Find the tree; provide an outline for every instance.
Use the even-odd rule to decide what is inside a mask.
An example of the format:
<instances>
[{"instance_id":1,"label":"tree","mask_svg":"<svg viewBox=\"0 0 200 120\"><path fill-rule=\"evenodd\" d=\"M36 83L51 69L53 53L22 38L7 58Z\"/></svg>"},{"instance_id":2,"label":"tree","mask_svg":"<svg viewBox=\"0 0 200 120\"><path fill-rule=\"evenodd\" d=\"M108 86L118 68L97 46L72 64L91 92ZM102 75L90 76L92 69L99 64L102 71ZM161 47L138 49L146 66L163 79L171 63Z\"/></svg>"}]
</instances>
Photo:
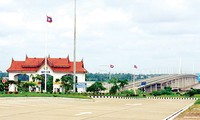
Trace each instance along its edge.
<instances>
[{"instance_id":1,"label":"tree","mask_svg":"<svg viewBox=\"0 0 200 120\"><path fill-rule=\"evenodd\" d=\"M94 83L89 87L87 89L88 92L99 93L101 91L103 91L107 89L101 84L103 83L97 81Z\"/></svg>"},{"instance_id":2,"label":"tree","mask_svg":"<svg viewBox=\"0 0 200 120\"><path fill-rule=\"evenodd\" d=\"M27 92L29 92L29 86L32 87L36 86L36 83L35 83L31 81L32 82L24 82L22 86L24 91Z\"/></svg>"},{"instance_id":3,"label":"tree","mask_svg":"<svg viewBox=\"0 0 200 120\"><path fill-rule=\"evenodd\" d=\"M36 80L40 80L41 82L41 90L44 90L45 86L45 80L43 76L38 74L36 74L35 78Z\"/></svg>"},{"instance_id":4,"label":"tree","mask_svg":"<svg viewBox=\"0 0 200 120\"><path fill-rule=\"evenodd\" d=\"M120 82L119 87L123 90L125 86L126 85L128 84L128 80L127 79L125 80L119 80L118 82L119 84Z\"/></svg>"},{"instance_id":5,"label":"tree","mask_svg":"<svg viewBox=\"0 0 200 120\"><path fill-rule=\"evenodd\" d=\"M109 80L108 83L111 84L109 83L113 84L113 85L109 91L110 94L116 94L119 89L120 89L117 83L118 83L118 82L117 78L113 78Z\"/></svg>"},{"instance_id":6,"label":"tree","mask_svg":"<svg viewBox=\"0 0 200 120\"><path fill-rule=\"evenodd\" d=\"M61 82L62 86L65 90L65 92L68 92L69 90L73 90L73 84L74 84L72 76L62 76L61 78Z\"/></svg>"},{"instance_id":7,"label":"tree","mask_svg":"<svg viewBox=\"0 0 200 120\"><path fill-rule=\"evenodd\" d=\"M108 83L110 84L117 85L118 81L117 78L113 78L109 80Z\"/></svg>"},{"instance_id":8,"label":"tree","mask_svg":"<svg viewBox=\"0 0 200 120\"><path fill-rule=\"evenodd\" d=\"M52 92L53 90L53 76L49 76L47 82L47 92Z\"/></svg>"},{"instance_id":9,"label":"tree","mask_svg":"<svg viewBox=\"0 0 200 120\"><path fill-rule=\"evenodd\" d=\"M32 78L33 82L35 82L36 78L32 73L30 76Z\"/></svg>"},{"instance_id":10,"label":"tree","mask_svg":"<svg viewBox=\"0 0 200 120\"><path fill-rule=\"evenodd\" d=\"M5 86L3 82L2 84L2 78L0 78L0 91L4 91Z\"/></svg>"},{"instance_id":11,"label":"tree","mask_svg":"<svg viewBox=\"0 0 200 120\"><path fill-rule=\"evenodd\" d=\"M188 92L185 93L186 96L193 97L194 95L199 93L199 90L191 88Z\"/></svg>"},{"instance_id":12,"label":"tree","mask_svg":"<svg viewBox=\"0 0 200 120\"><path fill-rule=\"evenodd\" d=\"M120 89L118 85L114 85L114 87L113 85L109 91L110 94L116 94L119 89Z\"/></svg>"}]
</instances>

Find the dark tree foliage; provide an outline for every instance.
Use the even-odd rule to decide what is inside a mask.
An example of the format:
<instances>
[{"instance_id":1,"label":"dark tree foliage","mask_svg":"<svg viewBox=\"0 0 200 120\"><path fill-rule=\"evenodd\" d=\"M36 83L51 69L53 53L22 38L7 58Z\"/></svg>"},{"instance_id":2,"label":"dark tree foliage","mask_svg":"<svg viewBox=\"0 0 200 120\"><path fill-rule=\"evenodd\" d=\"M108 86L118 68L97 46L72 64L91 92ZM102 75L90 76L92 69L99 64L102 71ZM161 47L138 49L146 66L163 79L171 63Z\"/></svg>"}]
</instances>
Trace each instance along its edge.
<instances>
[{"instance_id":1,"label":"dark tree foliage","mask_svg":"<svg viewBox=\"0 0 200 120\"><path fill-rule=\"evenodd\" d=\"M49 76L47 82L47 92L52 92L53 90L53 76Z\"/></svg>"},{"instance_id":2,"label":"dark tree foliage","mask_svg":"<svg viewBox=\"0 0 200 120\"><path fill-rule=\"evenodd\" d=\"M165 95L169 95L172 94L172 88L170 87L166 87L162 90L158 91L153 91L151 94L155 96Z\"/></svg>"},{"instance_id":3,"label":"dark tree foliage","mask_svg":"<svg viewBox=\"0 0 200 120\"><path fill-rule=\"evenodd\" d=\"M195 89L191 88L188 92L185 93L185 95L191 97L195 95L196 94L200 94L200 89Z\"/></svg>"},{"instance_id":4,"label":"dark tree foliage","mask_svg":"<svg viewBox=\"0 0 200 120\"><path fill-rule=\"evenodd\" d=\"M116 94L119 89L120 89L118 85L114 85L114 87L113 85L109 91L110 94Z\"/></svg>"},{"instance_id":5,"label":"dark tree foliage","mask_svg":"<svg viewBox=\"0 0 200 120\"><path fill-rule=\"evenodd\" d=\"M126 87L124 86L128 84L128 80L127 79L125 80L120 80L118 81L119 85L119 87L123 90L124 87Z\"/></svg>"},{"instance_id":6,"label":"dark tree foliage","mask_svg":"<svg viewBox=\"0 0 200 120\"><path fill-rule=\"evenodd\" d=\"M62 76L61 79L61 83L65 89L65 92L68 92L73 89L73 83L74 85L73 77L71 76Z\"/></svg>"},{"instance_id":7,"label":"dark tree foliage","mask_svg":"<svg viewBox=\"0 0 200 120\"><path fill-rule=\"evenodd\" d=\"M106 89L102 84L101 82L96 81L96 82L91 85L91 86L87 88L87 91L90 92L97 93L101 91L106 90Z\"/></svg>"},{"instance_id":8,"label":"dark tree foliage","mask_svg":"<svg viewBox=\"0 0 200 120\"><path fill-rule=\"evenodd\" d=\"M2 78L0 78L0 91L4 91L4 86L5 86L3 82L2 84Z\"/></svg>"}]
</instances>

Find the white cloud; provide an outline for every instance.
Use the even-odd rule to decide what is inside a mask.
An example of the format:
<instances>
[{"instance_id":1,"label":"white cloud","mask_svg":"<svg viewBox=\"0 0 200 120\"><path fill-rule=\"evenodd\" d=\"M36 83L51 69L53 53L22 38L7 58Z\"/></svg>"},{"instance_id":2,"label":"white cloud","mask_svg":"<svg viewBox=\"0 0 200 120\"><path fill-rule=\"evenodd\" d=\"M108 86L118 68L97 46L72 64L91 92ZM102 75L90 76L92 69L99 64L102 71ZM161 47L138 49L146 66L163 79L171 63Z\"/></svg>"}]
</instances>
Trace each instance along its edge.
<instances>
[{"instance_id":1,"label":"white cloud","mask_svg":"<svg viewBox=\"0 0 200 120\"><path fill-rule=\"evenodd\" d=\"M178 69L178 65L176 65L181 56L185 62L185 68L191 71L190 64L194 64L198 65L198 61L200 60L198 47L200 38L199 21L200 19L198 11L200 10L198 1L178 0L165 0L161 1L155 0L131 0L127 1L117 0L94 0L90 1L77 1L77 58L80 59L84 56L85 65L89 72L98 72L99 65L112 63L115 65L114 72L132 71L132 67L135 63L140 66L141 71L155 71L155 65L157 69ZM45 31L48 30L48 52L53 57L66 57L69 53L71 60L73 57L73 34L74 26L73 1L59 0L61 1L53 0L49 1L45 0L22 0L18 1L8 0L0 0L0 27L0 51L7 51L4 53L0 54L0 58L5 58L0 62L5 63L0 66L0 70L4 71L9 67L12 55L15 58L23 60L26 54L33 57L41 57L45 54L43 52ZM53 23L49 24L46 23L46 13L53 17ZM48 25L48 29L46 29L46 25Z\"/></svg>"},{"instance_id":2,"label":"white cloud","mask_svg":"<svg viewBox=\"0 0 200 120\"><path fill-rule=\"evenodd\" d=\"M136 33L142 34L143 32L143 30L141 28L137 27L133 27L129 30L132 32L138 34Z\"/></svg>"},{"instance_id":3,"label":"white cloud","mask_svg":"<svg viewBox=\"0 0 200 120\"><path fill-rule=\"evenodd\" d=\"M9 4L13 2L13 0L1 0L0 2L0 6L1 5Z\"/></svg>"},{"instance_id":4,"label":"white cloud","mask_svg":"<svg viewBox=\"0 0 200 120\"><path fill-rule=\"evenodd\" d=\"M186 2L187 1L181 0L165 0L165 2L167 5L168 6L173 9L175 10L182 11L187 9L188 8Z\"/></svg>"}]
</instances>

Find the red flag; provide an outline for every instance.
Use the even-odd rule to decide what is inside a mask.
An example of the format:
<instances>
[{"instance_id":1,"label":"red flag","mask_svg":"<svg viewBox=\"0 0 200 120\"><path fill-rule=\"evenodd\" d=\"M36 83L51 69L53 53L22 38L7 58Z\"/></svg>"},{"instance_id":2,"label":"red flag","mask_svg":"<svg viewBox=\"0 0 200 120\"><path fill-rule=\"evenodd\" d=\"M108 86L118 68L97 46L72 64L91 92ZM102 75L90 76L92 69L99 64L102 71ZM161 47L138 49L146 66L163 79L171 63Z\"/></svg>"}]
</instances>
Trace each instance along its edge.
<instances>
[{"instance_id":1,"label":"red flag","mask_svg":"<svg viewBox=\"0 0 200 120\"><path fill-rule=\"evenodd\" d=\"M135 64L134 67L136 70L138 68Z\"/></svg>"},{"instance_id":2,"label":"red flag","mask_svg":"<svg viewBox=\"0 0 200 120\"><path fill-rule=\"evenodd\" d=\"M110 68L114 68L114 64L113 66L111 63Z\"/></svg>"},{"instance_id":3,"label":"red flag","mask_svg":"<svg viewBox=\"0 0 200 120\"><path fill-rule=\"evenodd\" d=\"M47 22L52 23L52 17L47 16Z\"/></svg>"}]
</instances>

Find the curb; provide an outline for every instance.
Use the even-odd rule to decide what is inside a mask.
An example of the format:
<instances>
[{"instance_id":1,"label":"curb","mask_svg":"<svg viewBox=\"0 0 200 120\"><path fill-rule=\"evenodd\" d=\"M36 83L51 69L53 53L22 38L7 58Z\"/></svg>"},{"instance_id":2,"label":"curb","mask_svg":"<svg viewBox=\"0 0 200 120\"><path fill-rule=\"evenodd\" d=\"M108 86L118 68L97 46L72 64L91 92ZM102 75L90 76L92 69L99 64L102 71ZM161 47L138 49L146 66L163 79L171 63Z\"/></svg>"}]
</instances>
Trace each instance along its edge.
<instances>
[{"instance_id":1,"label":"curb","mask_svg":"<svg viewBox=\"0 0 200 120\"><path fill-rule=\"evenodd\" d=\"M177 100L197 100L200 98L185 98L171 97L146 97L146 99L164 99L167 100L165 99L174 100L176 99ZM91 98L110 98L123 99L142 99L144 98L133 97L129 97L115 96L88 96Z\"/></svg>"},{"instance_id":2,"label":"curb","mask_svg":"<svg viewBox=\"0 0 200 120\"><path fill-rule=\"evenodd\" d=\"M185 98L171 97L145 97L148 99L172 99L185 100L198 100L200 98Z\"/></svg>"},{"instance_id":3,"label":"curb","mask_svg":"<svg viewBox=\"0 0 200 120\"><path fill-rule=\"evenodd\" d=\"M91 98L110 98L123 99L138 99L140 98L134 97L128 97L114 96L88 96Z\"/></svg>"},{"instance_id":4,"label":"curb","mask_svg":"<svg viewBox=\"0 0 200 120\"><path fill-rule=\"evenodd\" d=\"M186 110L195 103L191 103L193 104L190 104L179 110L175 112L169 116L163 119L164 120L172 120L180 114Z\"/></svg>"}]
</instances>

